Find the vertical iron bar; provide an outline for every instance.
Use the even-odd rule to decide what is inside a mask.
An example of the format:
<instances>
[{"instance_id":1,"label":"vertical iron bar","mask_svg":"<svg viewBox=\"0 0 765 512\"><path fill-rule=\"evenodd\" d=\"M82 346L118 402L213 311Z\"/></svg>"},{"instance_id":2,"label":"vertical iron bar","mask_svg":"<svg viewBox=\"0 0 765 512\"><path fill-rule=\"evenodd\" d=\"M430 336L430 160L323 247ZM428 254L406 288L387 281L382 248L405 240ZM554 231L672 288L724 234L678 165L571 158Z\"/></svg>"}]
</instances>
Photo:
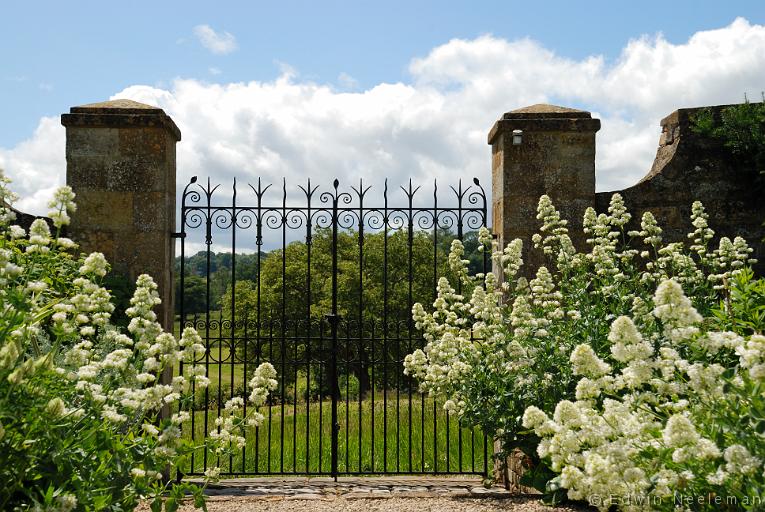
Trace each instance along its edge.
<instances>
[{"instance_id":1,"label":"vertical iron bar","mask_svg":"<svg viewBox=\"0 0 765 512\"><path fill-rule=\"evenodd\" d=\"M401 348L402 340L401 325L400 321L396 321L396 335L395 340L396 352L395 365L396 387L396 473L400 473L400 442L401 434L400 429L401 425L400 414L400 400L401 402L400 390L402 382L401 372L399 370L399 364L401 360Z\"/></svg>"},{"instance_id":2,"label":"vertical iron bar","mask_svg":"<svg viewBox=\"0 0 765 512\"><path fill-rule=\"evenodd\" d=\"M414 326L411 312L413 304L413 280L414 278L413 265L414 223L413 218L413 198L414 192L411 192L412 188L410 178L410 190L408 210L408 297L407 320L408 332L407 353L412 353L413 330ZM412 397L411 378L407 380L408 403L408 464L409 472L412 473ZM404 362L400 359L399 364Z\"/></svg>"},{"instance_id":3,"label":"vertical iron bar","mask_svg":"<svg viewBox=\"0 0 765 512\"><path fill-rule=\"evenodd\" d=\"M223 396L222 385L222 368L223 364L222 349L223 342L222 335L222 327L223 319L221 310L219 310L219 316L217 325L218 327L218 334L216 339L218 348L218 357L217 361L218 375L218 395L217 400L218 404L218 417L221 417L222 413L222 400ZM220 456L216 457L218 467L220 465ZM219 433L222 427L218 426L218 431Z\"/></svg>"},{"instance_id":4,"label":"vertical iron bar","mask_svg":"<svg viewBox=\"0 0 765 512\"><path fill-rule=\"evenodd\" d=\"M192 438L192 442L194 441L194 437L196 428L196 404L195 395L196 387L194 382L192 385L192 409L191 420ZM195 463L194 451L192 452L191 463L191 473L194 473ZM196 311L193 315L194 328L196 329L198 319ZM196 367L197 361L197 357L195 354L194 359L194 367ZM206 429L202 436L203 439L206 439L207 435ZM203 407L207 407L206 401Z\"/></svg>"},{"instance_id":5,"label":"vertical iron bar","mask_svg":"<svg viewBox=\"0 0 765 512\"><path fill-rule=\"evenodd\" d=\"M211 213L210 204L211 200L210 181L208 177L208 183L206 195L207 199L206 232L206 292L205 333L205 376L209 379L210 331L210 268L211 256L210 251L212 242L211 225ZM208 407L209 401L209 386L205 388L205 410L204 427L205 437L208 433L209 423L209 411ZM205 448L203 462L203 471L207 471L208 454Z\"/></svg>"},{"instance_id":6,"label":"vertical iron bar","mask_svg":"<svg viewBox=\"0 0 765 512\"><path fill-rule=\"evenodd\" d=\"M179 302L179 336L183 333L185 322L185 242L186 233L185 231L186 225L186 193L185 189L182 198L180 237L180 293L178 298ZM195 379L191 384L191 404L189 408L191 417L191 439L193 444L195 440ZM189 472L194 473L194 451L191 452ZM177 478L180 483L183 475L180 467L177 473ZM184 368L182 361L178 369L182 377ZM195 367L196 355L193 355L192 365L192 369Z\"/></svg>"},{"instance_id":7,"label":"vertical iron bar","mask_svg":"<svg viewBox=\"0 0 765 512\"><path fill-rule=\"evenodd\" d=\"M388 307L388 230L389 226L388 209L388 182L386 177L384 188L384 211L383 222L384 226L383 251L383 351L381 359L383 366L383 473L387 473L387 391L389 383L388 380Z\"/></svg>"},{"instance_id":8,"label":"vertical iron bar","mask_svg":"<svg viewBox=\"0 0 765 512\"><path fill-rule=\"evenodd\" d=\"M236 185L236 177L233 181L232 208L232 222L231 227L232 231L231 240L231 288L230 349L229 355L231 368L230 381L231 398L233 398L235 393L234 385L236 350L235 338L236 300L235 296L236 278L236 227L237 219L236 198L237 194ZM233 453L229 457L229 470L233 473ZM244 407L243 412L246 417L246 394L244 400ZM244 461L246 445L242 447L242 457Z\"/></svg>"},{"instance_id":9,"label":"vertical iron bar","mask_svg":"<svg viewBox=\"0 0 765 512\"><path fill-rule=\"evenodd\" d=\"M333 197L332 212L332 293L331 332L332 339L330 363L330 374L332 381L332 396L331 411L332 433L331 474L337 481L338 471L338 440L339 428L337 412L337 405L339 397L339 390L337 378L337 356L338 334L337 283L338 265L337 253L338 243L338 226L339 222L338 213L338 189L339 181L335 178L334 183L335 192Z\"/></svg>"},{"instance_id":10,"label":"vertical iron bar","mask_svg":"<svg viewBox=\"0 0 765 512\"><path fill-rule=\"evenodd\" d=\"M295 320L294 327L294 337L293 339L294 351L291 363L294 371L293 398L293 431L292 458L293 473L297 473L297 459L296 455L297 437L297 409L298 391L297 387L298 381L298 370L299 366L297 358L298 356L299 322Z\"/></svg>"},{"instance_id":11,"label":"vertical iron bar","mask_svg":"<svg viewBox=\"0 0 765 512\"><path fill-rule=\"evenodd\" d=\"M446 459L446 471L447 473L451 472L450 459L451 450L450 431L450 418L449 411L445 409L446 434L446 453L445 451Z\"/></svg>"},{"instance_id":12,"label":"vertical iron bar","mask_svg":"<svg viewBox=\"0 0 765 512\"><path fill-rule=\"evenodd\" d=\"M362 421L362 392L361 388L362 376L362 372L366 373L367 371L363 355L364 354L363 311L363 286L364 282L363 278L364 262L364 213L363 202L365 191L363 187L363 182L360 178L359 185L359 230L358 234L359 254L359 292L358 315L359 349L359 382L358 405L358 471L362 473L362 444L363 440Z\"/></svg>"},{"instance_id":13,"label":"vertical iron bar","mask_svg":"<svg viewBox=\"0 0 765 512\"><path fill-rule=\"evenodd\" d=\"M437 294L438 268L438 187L437 180L434 178L433 207L433 279L432 287L433 295L431 303L432 305L435 301ZM425 473L425 394L424 391L421 395L421 469ZM424 336L420 336L421 348L425 348L425 341ZM435 423L434 422L433 438L436 439ZM435 445L434 447L434 458L435 456Z\"/></svg>"},{"instance_id":14,"label":"vertical iron bar","mask_svg":"<svg viewBox=\"0 0 765 512\"><path fill-rule=\"evenodd\" d=\"M261 260L263 240L262 237L262 200L264 192L261 186L261 179L258 177L258 190L256 194L257 199L256 214L256 252L257 276L256 321L256 368L260 361L260 355L262 350L261 311ZM260 472L259 457L259 451L260 427L256 427L255 436L255 473ZM266 406L270 408L270 404L266 401Z\"/></svg>"},{"instance_id":15,"label":"vertical iron bar","mask_svg":"<svg viewBox=\"0 0 765 512\"><path fill-rule=\"evenodd\" d=\"M306 474L311 470L309 464L310 458L310 389L311 383L310 379L311 359L311 260L312 238L311 198L312 194L311 183L309 178L307 191L306 240L306 261L307 269L306 292L306 319L307 323L306 334L306 441L305 439L306 447Z\"/></svg>"},{"instance_id":16,"label":"vertical iron bar","mask_svg":"<svg viewBox=\"0 0 765 512\"><path fill-rule=\"evenodd\" d=\"M249 345L248 332L249 315L248 311L245 315L242 325L243 329L241 341L243 346L242 373L243 373L243 390L245 407L244 412L246 417L246 405L248 401L249 394L248 389L247 366L248 362L248 343ZM246 473L246 445L243 449L242 462L242 473ZM256 432L256 443L257 441L257 430ZM257 472L257 466L255 470Z\"/></svg>"},{"instance_id":17,"label":"vertical iron bar","mask_svg":"<svg viewBox=\"0 0 765 512\"><path fill-rule=\"evenodd\" d=\"M269 474L273 473L271 461L272 457L271 455L272 449L272 436L273 406L269 402L268 407L268 420L267 443L267 471ZM273 353L273 309L269 309L269 316L268 329L269 337L268 341L269 347L269 357L272 357Z\"/></svg>"},{"instance_id":18,"label":"vertical iron bar","mask_svg":"<svg viewBox=\"0 0 765 512\"><path fill-rule=\"evenodd\" d=\"M474 178L474 183L481 189L482 205L482 211L483 225L488 226L488 211L486 197L483 188L477 178ZM486 479L489 475L488 470L488 449L487 451L488 439L486 433L483 433L483 461L484 463L483 474ZM489 253L485 250L483 254L483 266L484 276L489 271Z\"/></svg>"},{"instance_id":19,"label":"vertical iron bar","mask_svg":"<svg viewBox=\"0 0 765 512\"><path fill-rule=\"evenodd\" d=\"M349 390L350 380L349 376L353 362L351 352L351 328L350 321L346 321L345 324L345 380L345 465L344 472L350 472L350 442L349 431L350 419L349 404L350 400L349 395Z\"/></svg>"},{"instance_id":20,"label":"vertical iron bar","mask_svg":"<svg viewBox=\"0 0 765 512\"><path fill-rule=\"evenodd\" d=\"M491 247L487 249L484 246L482 254L482 269L484 276L483 286L485 289L486 283L486 276L489 271L489 259ZM488 222L487 213L488 215L486 200L477 178L474 178L474 183L479 186L483 200L482 215L482 226L487 227ZM471 428L471 469L474 474L476 472L475 463L475 428ZM484 477L488 477L487 468L487 463L484 456ZM486 438L484 434L484 448Z\"/></svg>"},{"instance_id":21,"label":"vertical iron bar","mask_svg":"<svg viewBox=\"0 0 765 512\"><path fill-rule=\"evenodd\" d=\"M463 239L463 216L462 201L464 193L462 190L461 180L459 180L458 214L458 237L461 242ZM458 465L460 472L462 468L462 430L459 424L457 425L458 433ZM459 284L459 293L462 294L462 285ZM449 424L449 411L447 411L447 425ZM450 469L447 456L447 468ZM447 427L447 434L449 432ZM446 452L448 454L450 450Z\"/></svg>"},{"instance_id":22,"label":"vertical iron bar","mask_svg":"<svg viewBox=\"0 0 765 512\"><path fill-rule=\"evenodd\" d=\"M433 235L434 239L433 244L434 248L433 257L433 302L437 299L438 276L438 206L437 183L434 179L434 222ZM433 472L438 474L438 460L437 455L438 449L437 442L438 436L437 423L437 410L436 399L433 397L433 464Z\"/></svg>"},{"instance_id":23,"label":"vertical iron bar","mask_svg":"<svg viewBox=\"0 0 765 512\"><path fill-rule=\"evenodd\" d=\"M371 406L370 412L371 414L371 426L370 435L371 451L370 472L376 472L375 457L375 385L375 343L376 335L375 328L376 324L374 318L371 321L370 343L371 359L370 364L371 382L370 380Z\"/></svg>"},{"instance_id":24,"label":"vertical iron bar","mask_svg":"<svg viewBox=\"0 0 765 512\"><path fill-rule=\"evenodd\" d=\"M322 474L323 442L324 435L323 428L323 403L324 399L323 388L323 380L325 377L325 372L327 369L324 359L325 359L324 334L325 327L323 321L319 321L319 352L320 356L319 363L319 416L318 429L319 433L318 440L319 445L318 446L319 453L318 462L318 472Z\"/></svg>"},{"instance_id":25,"label":"vertical iron bar","mask_svg":"<svg viewBox=\"0 0 765 512\"><path fill-rule=\"evenodd\" d=\"M286 367L286 290L287 286L286 277L286 254L287 250L286 239L287 215L286 210L286 177L283 182L282 221L282 276L281 319L281 335L280 344L281 366L280 415L280 473L284 473L284 430L285 408L285 389Z\"/></svg>"}]
</instances>

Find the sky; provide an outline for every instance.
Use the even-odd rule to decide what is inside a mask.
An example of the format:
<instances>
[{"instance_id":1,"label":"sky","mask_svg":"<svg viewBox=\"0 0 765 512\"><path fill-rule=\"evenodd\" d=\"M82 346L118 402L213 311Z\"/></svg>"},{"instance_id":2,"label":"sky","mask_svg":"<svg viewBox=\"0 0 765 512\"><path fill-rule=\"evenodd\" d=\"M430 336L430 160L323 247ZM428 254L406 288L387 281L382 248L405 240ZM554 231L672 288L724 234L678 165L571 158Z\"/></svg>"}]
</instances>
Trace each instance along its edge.
<instances>
[{"instance_id":1,"label":"sky","mask_svg":"<svg viewBox=\"0 0 765 512\"><path fill-rule=\"evenodd\" d=\"M596 174L598 191L620 189L637 182L650 168L659 141L659 120L677 108L741 102L745 96L758 101L765 86L765 5L762 0L717 2L683 1L550 1L546 2L368 1L195 2L19 1L3 0L0 11L0 163L21 197L17 208L42 215L54 189L65 182L64 132L59 117L72 106L116 98L128 98L162 107L175 121L184 135L178 146L178 187L194 175L229 184L230 180L302 183L310 176L315 183L356 182L360 177L378 186L385 175L394 183L469 180L475 176L490 184L490 150L485 136L501 113L535 103L551 103L588 110L603 123L597 138Z\"/></svg>"}]
</instances>

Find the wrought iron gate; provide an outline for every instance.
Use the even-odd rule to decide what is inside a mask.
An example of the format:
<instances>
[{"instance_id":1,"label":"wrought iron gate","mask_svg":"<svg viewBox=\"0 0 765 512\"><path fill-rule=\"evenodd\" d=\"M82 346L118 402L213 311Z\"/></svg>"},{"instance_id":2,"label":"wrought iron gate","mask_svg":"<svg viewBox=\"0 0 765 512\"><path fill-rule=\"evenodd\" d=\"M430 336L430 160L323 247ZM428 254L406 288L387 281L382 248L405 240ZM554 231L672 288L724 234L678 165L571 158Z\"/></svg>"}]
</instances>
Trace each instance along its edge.
<instances>
[{"instance_id":1,"label":"wrought iron gate","mask_svg":"<svg viewBox=\"0 0 765 512\"><path fill-rule=\"evenodd\" d=\"M447 272L446 257L451 239L464 239L466 248L476 247L476 230L487 223L486 195L477 178L468 188L459 183L440 198L437 183L427 196L411 184L390 191L386 180L381 195L362 183L343 191L337 180L324 192L309 181L290 192L285 180L279 190L260 181L238 192L236 179L229 195L219 190L221 185L201 184L194 177L183 191L181 211L180 250L176 279L178 327L195 326L206 343L206 354L195 363L203 366L211 384L205 390L194 390L194 409L188 436L194 440L211 433L227 399L248 395L247 384L256 365L268 359L277 368L279 387L262 410L266 422L251 433L241 453L224 460L211 460L211 452L194 455L183 473L201 474L214 462L227 475L280 474L322 475L363 474L487 474L490 442L481 431L465 428L435 400L419 392L416 383L403 374L403 357L425 343L410 318L413 302L433 303L438 279ZM488 271L487 254L475 252L472 258L472 272Z\"/></svg>"}]
</instances>

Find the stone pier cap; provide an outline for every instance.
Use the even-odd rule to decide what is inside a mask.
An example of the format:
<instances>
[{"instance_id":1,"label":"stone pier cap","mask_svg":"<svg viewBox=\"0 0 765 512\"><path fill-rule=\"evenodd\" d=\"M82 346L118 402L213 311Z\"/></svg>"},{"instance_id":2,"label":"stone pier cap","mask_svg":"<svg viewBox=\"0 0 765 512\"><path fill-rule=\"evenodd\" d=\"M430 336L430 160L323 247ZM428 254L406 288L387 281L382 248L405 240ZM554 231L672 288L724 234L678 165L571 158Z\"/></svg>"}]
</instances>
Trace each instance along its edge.
<instances>
[{"instance_id":1,"label":"stone pier cap","mask_svg":"<svg viewBox=\"0 0 765 512\"><path fill-rule=\"evenodd\" d=\"M548 104L535 104L505 113L494 125L488 134L488 144L493 144L498 135L509 130L548 131L598 131L601 125L599 119L593 119L590 112Z\"/></svg>"},{"instance_id":2,"label":"stone pier cap","mask_svg":"<svg viewBox=\"0 0 765 512\"><path fill-rule=\"evenodd\" d=\"M181 132L175 123L161 108L126 99L116 99L108 101L77 106L70 108L70 113L61 115L61 124L66 127L104 127L108 128L151 127L159 127L167 129L174 137L176 141L181 141Z\"/></svg>"}]
</instances>

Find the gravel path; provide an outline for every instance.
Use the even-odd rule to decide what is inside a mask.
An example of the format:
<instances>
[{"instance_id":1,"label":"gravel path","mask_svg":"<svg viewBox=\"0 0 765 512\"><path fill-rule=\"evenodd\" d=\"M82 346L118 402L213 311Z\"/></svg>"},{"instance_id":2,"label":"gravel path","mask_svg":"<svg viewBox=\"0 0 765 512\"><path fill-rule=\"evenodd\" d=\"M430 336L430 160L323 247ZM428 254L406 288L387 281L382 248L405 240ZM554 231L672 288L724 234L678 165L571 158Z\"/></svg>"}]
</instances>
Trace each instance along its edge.
<instances>
[{"instance_id":1,"label":"gravel path","mask_svg":"<svg viewBox=\"0 0 765 512\"><path fill-rule=\"evenodd\" d=\"M319 512L473 512L507 511L520 512L553 511L563 512L586 509L566 507L552 508L546 506L535 496L517 496L498 486L484 487L480 478L470 477L430 478L401 476L364 478L345 477L338 479L309 477L277 478L246 478L226 480L207 488L209 512L287 512L308 510ZM195 510L190 503L180 508L185 512ZM141 512L149 511L146 503L137 509Z\"/></svg>"},{"instance_id":2,"label":"gravel path","mask_svg":"<svg viewBox=\"0 0 765 512\"><path fill-rule=\"evenodd\" d=\"M565 507L551 508L544 505L536 498L505 498L501 499L485 498L452 498L430 497L390 498L375 499L371 498L348 499L341 497L324 497L317 499L303 499L296 497L264 497L234 496L230 497L212 496L208 499L208 512L299 512L305 511L320 512L490 512L498 511L529 512L546 511L565 512L584 509L577 509ZM195 510L192 505L185 505L179 509L183 512L191 512ZM149 507L139 507L138 511L147 511Z\"/></svg>"}]
</instances>

